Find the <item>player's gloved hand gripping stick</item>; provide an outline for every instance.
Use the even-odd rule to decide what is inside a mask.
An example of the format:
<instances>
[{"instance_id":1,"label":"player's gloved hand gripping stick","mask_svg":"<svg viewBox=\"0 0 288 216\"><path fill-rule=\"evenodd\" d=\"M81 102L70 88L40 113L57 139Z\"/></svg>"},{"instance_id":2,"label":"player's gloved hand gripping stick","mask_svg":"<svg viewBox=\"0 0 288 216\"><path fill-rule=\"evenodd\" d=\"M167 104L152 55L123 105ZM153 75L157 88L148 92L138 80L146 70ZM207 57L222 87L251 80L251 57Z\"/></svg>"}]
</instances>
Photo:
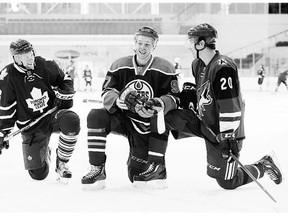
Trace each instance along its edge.
<instances>
[{"instance_id":1,"label":"player's gloved hand gripping stick","mask_svg":"<svg viewBox=\"0 0 288 216\"><path fill-rule=\"evenodd\" d=\"M220 150L222 151L222 157L224 156L226 156L228 161L231 156L231 159L235 160L239 165L249 176L269 197L272 201L273 200L276 204L277 202L273 197L259 182L251 173L239 160L234 154L234 151L235 150L237 153L238 155L238 153L234 148L234 150L233 149L230 151L228 153L226 148L225 151L222 149ZM216 139L220 141L219 146L221 149L221 146L222 145L223 148L223 143L221 144L221 142L221 141L223 142L223 140L219 139L219 134L218 136L214 133L210 127L203 122L201 116L193 109L191 109L203 125ZM227 139L230 139L230 137L227 137ZM223 155L223 151L225 153ZM224 142L226 142L225 139ZM225 154L226 151L227 154ZM224 146L226 146L225 144ZM229 153L229 157L228 155Z\"/></svg>"},{"instance_id":2,"label":"player's gloved hand gripping stick","mask_svg":"<svg viewBox=\"0 0 288 216\"><path fill-rule=\"evenodd\" d=\"M49 110L45 113L39 117L29 123L29 124L22 128L16 131L11 133L4 137L4 142L9 140L23 131L27 130L28 129L37 123L43 118L48 115L52 113L58 109L58 107L55 107Z\"/></svg>"}]
</instances>

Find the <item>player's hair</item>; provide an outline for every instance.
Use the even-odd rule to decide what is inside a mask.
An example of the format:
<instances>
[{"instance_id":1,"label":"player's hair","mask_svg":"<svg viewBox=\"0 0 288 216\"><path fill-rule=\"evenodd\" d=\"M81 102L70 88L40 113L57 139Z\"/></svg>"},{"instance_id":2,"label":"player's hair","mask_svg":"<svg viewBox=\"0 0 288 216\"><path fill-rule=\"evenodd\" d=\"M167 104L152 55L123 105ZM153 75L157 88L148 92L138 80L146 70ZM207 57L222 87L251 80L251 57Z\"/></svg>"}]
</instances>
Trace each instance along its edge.
<instances>
[{"instance_id":1,"label":"player's hair","mask_svg":"<svg viewBox=\"0 0 288 216\"><path fill-rule=\"evenodd\" d=\"M136 41L136 37L139 35L141 35L145 36L150 37L156 42L158 42L159 38L157 31L155 30L151 27L147 26L142 26L144 27L139 28L135 34L135 39Z\"/></svg>"},{"instance_id":2,"label":"player's hair","mask_svg":"<svg viewBox=\"0 0 288 216\"><path fill-rule=\"evenodd\" d=\"M26 53L30 51L31 51L35 52L34 51L32 44L26 40L22 39L18 39L18 40L11 43L10 46L10 51L12 55L13 56L18 54L22 54Z\"/></svg>"},{"instance_id":3,"label":"player's hair","mask_svg":"<svg viewBox=\"0 0 288 216\"><path fill-rule=\"evenodd\" d=\"M205 46L206 46L212 49L216 49L216 44L215 46L216 40L216 39L218 36L217 30L212 26L209 24L205 23L194 26L190 29L187 34L188 34L188 39L190 40L194 40L196 44L197 43L198 43L202 40L206 41L205 42Z\"/></svg>"}]
</instances>

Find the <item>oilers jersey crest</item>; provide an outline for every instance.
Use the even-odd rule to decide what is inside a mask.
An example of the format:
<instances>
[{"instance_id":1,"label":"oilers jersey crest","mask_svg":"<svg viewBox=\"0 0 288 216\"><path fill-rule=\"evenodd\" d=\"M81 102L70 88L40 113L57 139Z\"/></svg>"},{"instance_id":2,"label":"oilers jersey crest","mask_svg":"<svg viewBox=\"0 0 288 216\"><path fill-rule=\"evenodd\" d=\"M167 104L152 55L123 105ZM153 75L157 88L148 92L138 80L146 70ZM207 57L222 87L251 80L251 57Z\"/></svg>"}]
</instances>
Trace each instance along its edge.
<instances>
[{"instance_id":1,"label":"oilers jersey crest","mask_svg":"<svg viewBox=\"0 0 288 216\"><path fill-rule=\"evenodd\" d=\"M133 90L149 99L155 97L159 97L163 95L171 95L172 98L177 93L179 93L179 88L177 76L173 64L166 60L158 57L152 57L149 61L140 75L136 65L135 56L129 56L123 57L115 61L111 66L105 78L102 90L103 90L102 96L105 108L112 113L116 111L117 107L115 107L115 101L121 93L121 97L124 97L125 93L121 92L124 88L128 91ZM150 125L150 119L140 117L137 113L133 113L130 111L123 110L130 119L134 127L141 134L150 133L149 127Z\"/></svg>"}]
</instances>

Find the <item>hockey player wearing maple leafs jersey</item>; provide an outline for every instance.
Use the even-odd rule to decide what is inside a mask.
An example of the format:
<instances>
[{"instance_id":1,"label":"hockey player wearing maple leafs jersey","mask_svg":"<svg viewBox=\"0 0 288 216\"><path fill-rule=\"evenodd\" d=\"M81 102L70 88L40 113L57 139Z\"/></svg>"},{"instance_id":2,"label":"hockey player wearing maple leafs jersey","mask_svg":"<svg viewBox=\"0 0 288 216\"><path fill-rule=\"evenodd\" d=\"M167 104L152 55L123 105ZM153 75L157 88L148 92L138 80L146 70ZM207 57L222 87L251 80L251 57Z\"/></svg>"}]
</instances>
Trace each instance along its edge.
<instances>
[{"instance_id":1,"label":"hockey player wearing maple leafs jersey","mask_svg":"<svg viewBox=\"0 0 288 216\"><path fill-rule=\"evenodd\" d=\"M244 104L242 99L238 74L237 67L232 59L219 53L216 49L216 44L217 32L215 28L205 22L192 28L188 31L189 49L195 58L192 64L192 72L195 78L196 85L197 105L199 117L202 121L201 130L202 134L205 139L207 154L207 173L210 177L215 178L218 184L225 189L233 189L251 182L252 180L249 176L243 169L238 167L238 165L231 156L232 153L238 158L242 147L242 142L245 137L244 130ZM262 159L251 165L246 165L246 168L252 173L255 178L262 178L265 172L276 184L280 184L282 180L282 174L270 155L266 155ZM210 128L216 136L206 129Z\"/></svg>"},{"instance_id":2,"label":"hockey player wearing maple leafs jersey","mask_svg":"<svg viewBox=\"0 0 288 216\"><path fill-rule=\"evenodd\" d=\"M13 128L15 124L21 129L31 122L56 106L57 110L53 113L43 118L35 125L22 132L23 143L22 144L25 168L33 179L40 180L45 179L49 172L49 165L51 150L48 146L51 134L54 132L60 132L57 151L56 167L56 171L58 175L57 179L65 183L72 175L68 168L67 164L73 152L80 129L80 121L78 115L69 109L73 104L73 96L75 92L73 88L73 80L65 74L53 60L49 60L39 56L35 56L35 53L32 44L26 40L20 39L10 44L10 49L14 62L8 65L2 69L0 79L1 96L0 107L0 147L7 146L7 141L4 140L7 135Z\"/></svg>"}]
</instances>

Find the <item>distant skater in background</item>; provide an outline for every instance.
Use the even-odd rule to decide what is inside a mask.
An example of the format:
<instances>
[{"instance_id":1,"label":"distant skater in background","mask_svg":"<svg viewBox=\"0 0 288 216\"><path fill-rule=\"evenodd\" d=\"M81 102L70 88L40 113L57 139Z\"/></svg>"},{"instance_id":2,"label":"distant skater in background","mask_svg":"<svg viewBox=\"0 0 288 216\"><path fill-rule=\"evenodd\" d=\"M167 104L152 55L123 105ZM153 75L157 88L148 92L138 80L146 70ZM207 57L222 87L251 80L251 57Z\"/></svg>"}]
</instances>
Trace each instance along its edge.
<instances>
[{"instance_id":1,"label":"distant skater in background","mask_svg":"<svg viewBox=\"0 0 288 216\"><path fill-rule=\"evenodd\" d=\"M234 189L247 184L253 181L251 177L238 164L234 159L231 154L239 158L245 136L244 129L244 117L245 105L242 96L236 63L230 58L221 54L216 48L216 39L218 36L217 30L209 24L205 23L191 28L188 32L189 48L194 58L192 65L192 73L195 78L196 85L197 109L195 112L201 121L201 131L205 141L207 153L207 175L215 179L220 187L227 189ZM274 162L276 161L270 155L266 155L258 161L252 164L245 166L256 179L263 177L265 172L276 184L282 183L282 176L281 172ZM261 142L258 147L261 148Z\"/></svg>"},{"instance_id":2,"label":"distant skater in background","mask_svg":"<svg viewBox=\"0 0 288 216\"><path fill-rule=\"evenodd\" d=\"M174 62L175 60L174 66L176 73L181 73L182 71L182 67L180 63L180 58L179 57L175 57Z\"/></svg>"},{"instance_id":3,"label":"distant skater in background","mask_svg":"<svg viewBox=\"0 0 288 216\"><path fill-rule=\"evenodd\" d=\"M181 90L184 82L184 80L183 82L184 77L182 69L182 65L180 63L181 60L180 57L175 57L174 62L174 66L176 74L177 72L178 78L179 87Z\"/></svg>"},{"instance_id":4,"label":"distant skater in background","mask_svg":"<svg viewBox=\"0 0 288 216\"><path fill-rule=\"evenodd\" d=\"M264 79L264 78L266 74L265 75L265 70L264 65L261 64L260 67L257 72L258 78L258 82L259 90L262 91L262 86Z\"/></svg>"},{"instance_id":5,"label":"distant skater in background","mask_svg":"<svg viewBox=\"0 0 288 216\"><path fill-rule=\"evenodd\" d=\"M69 64L66 69L66 72L74 81L76 74L74 62L73 60L70 60Z\"/></svg>"},{"instance_id":6,"label":"distant skater in background","mask_svg":"<svg viewBox=\"0 0 288 216\"><path fill-rule=\"evenodd\" d=\"M85 87L84 91L86 92L89 85L89 89L91 93L92 91L92 74L91 70L90 70L88 65L86 65L84 70L83 77L85 81Z\"/></svg>"},{"instance_id":7,"label":"distant skater in background","mask_svg":"<svg viewBox=\"0 0 288 216\"><path fill-rule=\"evenodd\" d=\"M287 79L288 71L288 70L284 70L286 71L282 72L278 75L277 86L275 90L275 92L277 92L280 85L282 82L286 87L288 91Z\"/></svg>"},{"instance_id":8,"label":"distant skater in background","mask_svg":"<svg viewBox=\"0 0 288 216\"><path fill-rule=\"evenodd\" d=\"M65 73L72 78L73 82L73 85L75 85L75 79L77 76L78 80L77 78L78 84L78 86L76 90L78 91L79 89L79 78L76 71L75 62L72 60L70 60L69 64L66 68Z\"/></svg>"}]
</instances>

